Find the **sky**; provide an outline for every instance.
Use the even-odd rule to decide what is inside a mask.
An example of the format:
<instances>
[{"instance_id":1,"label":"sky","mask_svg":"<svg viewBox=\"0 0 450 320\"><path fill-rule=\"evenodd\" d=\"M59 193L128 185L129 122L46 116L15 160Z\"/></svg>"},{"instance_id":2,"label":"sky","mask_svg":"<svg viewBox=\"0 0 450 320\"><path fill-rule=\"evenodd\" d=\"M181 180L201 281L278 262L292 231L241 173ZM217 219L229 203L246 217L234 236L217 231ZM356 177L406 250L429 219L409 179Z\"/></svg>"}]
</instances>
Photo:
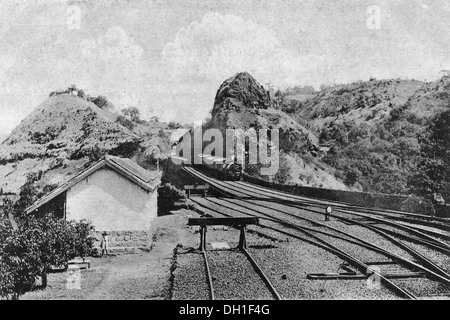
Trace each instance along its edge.
<instances>
[{"instance_id":1,"label":"sky","mask_svg":"<svg viewBox=\"0 0 450 320\"><path fill-rule=\"evenodd\" d=\"M440 77L440 71L450 69L450 34L448 26L450 19L450 2L443 0L270 0L230 0L226 1L174 0L124 0L68 1L46 0L0 0L0 137L7 135L22 119L47 98L50 92L75 84L91 96L104 95L120 110L129 106L138 106L144 119L156 116L165 121L191 122L205 119L212 108L217 90L222 82L239 72L247 71L264 86L283 89L298 85L332 85L360 80L396 78L433 81Z\"/></svg>"}]
</instances>

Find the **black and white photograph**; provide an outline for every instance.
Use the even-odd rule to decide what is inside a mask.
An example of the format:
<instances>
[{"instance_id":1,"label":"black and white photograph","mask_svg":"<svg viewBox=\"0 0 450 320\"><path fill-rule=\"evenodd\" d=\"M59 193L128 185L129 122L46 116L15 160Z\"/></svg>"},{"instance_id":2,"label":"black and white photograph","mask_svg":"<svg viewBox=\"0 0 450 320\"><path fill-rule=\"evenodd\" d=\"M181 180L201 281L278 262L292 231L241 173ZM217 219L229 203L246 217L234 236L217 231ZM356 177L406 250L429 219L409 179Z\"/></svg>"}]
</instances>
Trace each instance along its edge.
<instances>
[{"instance_id":1,"label":"black and white photograph","mask_svg":"<svg viewBox=\"0 0 450 320\"><path fill-rule=\"evenodd\" d=\"M0 301L13 300L150 300L176 316L210 318L249 315L265 318L275 317L288 301L450 300L450 2L446 0L91 0L0 0Z\"/></svg>"}]
</instances>

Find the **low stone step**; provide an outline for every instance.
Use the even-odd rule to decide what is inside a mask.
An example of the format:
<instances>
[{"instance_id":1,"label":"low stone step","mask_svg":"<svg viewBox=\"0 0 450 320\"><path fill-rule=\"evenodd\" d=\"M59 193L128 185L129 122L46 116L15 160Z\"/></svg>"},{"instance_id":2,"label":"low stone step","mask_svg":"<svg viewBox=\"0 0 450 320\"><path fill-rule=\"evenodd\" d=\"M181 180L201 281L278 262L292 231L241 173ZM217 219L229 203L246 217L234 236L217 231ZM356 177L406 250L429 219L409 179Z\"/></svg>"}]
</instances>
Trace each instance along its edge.
<instances>
[{"instance_id":1,"label":"low stone step","mask_svg":"<svg viewBox=\"0 0 450 320\"><path fill-rule=\"evenodd\" d=\"M111 247L108 249L108 253L115 254L133 254L145 252L149 252L151 250L147 247Z\"/></svg>"},{"instance_id":2,"label":"low stone step","mask_svg":"<svg viewBox=\"0 0 450 320\"><path fill-rule=\"evenodd\" d=\"M151 242L149 241L117 241L111 242L110 240L109 245L109 247L147 247L151 245Z\"/></svg>"},{"instance_id":3,"label":"low stone step","mask_svg":"<svg viewBox=\"0 0 450 320\"><path fill-rule=\"evenodd\" d=\"M69 261L68 260L68 265L71 266L71 265L76 266L77 266L81 269L91 268L90 267L91 263L89 259L84 259L84 262L82 258L76 258Z\"/></svg>"},{"instance_id":4,"label":"low stone step","mask_svg":"<svg viewBox=\"0 0 450 320\"><path fill-rule=\"evenodd\" d=\"M129 254L146 252L150 251L152 243L152 231L107 231L108 239L108 253L116 255L125 254ZM100 256L102 251L101 246L100 248L102 237L102 231L97 231L91 235L94 239L92 255L95 256Z\"/></svg>"}]
</instances>

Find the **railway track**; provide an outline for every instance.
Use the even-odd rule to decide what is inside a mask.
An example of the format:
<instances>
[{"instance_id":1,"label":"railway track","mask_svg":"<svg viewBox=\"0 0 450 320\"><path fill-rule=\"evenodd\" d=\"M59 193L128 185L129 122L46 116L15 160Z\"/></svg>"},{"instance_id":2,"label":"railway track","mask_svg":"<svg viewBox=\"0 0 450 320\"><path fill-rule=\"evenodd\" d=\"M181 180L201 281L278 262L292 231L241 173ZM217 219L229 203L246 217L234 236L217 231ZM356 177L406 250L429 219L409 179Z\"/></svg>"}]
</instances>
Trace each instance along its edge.
<instances>
[{"instance_id":1,"label":"railway track","mask_svg":"<svg viewBox=\"0 0 450 320\"><path fill-rule=\"evenodd\" d=\"M306 227L302 227L296 224L287 223L281 219L275 219L267 215L264 219L278 223L284 227L301 232L305 235L314 239L315 245L322 244L334 252L360 268L367 268L362 262L346 253L341 251L326 240L317 236L318 233L323 237L330 237L362 246L369 250L375 251L412 268L420 270L432 278L449 285L450 277L445 270L444 270L422 254L397 240L386 230L360 222L356 223L351 219L339 217L343 221L351 222L367 228L389 240L406 251L419 260L420 264L392 253L378 246L367 242L362 239L315 221L297 216L296 218L304 220L321 227L325 227L332 231L332 233L322 231ZM221 200L228 201L232 198L238 198L241 203L240 207L248 210L252 210L261 217L261 212L254 208L249 208L250 204L249 201L257 199L263 201L267 201L275 199L273 193L282 198L277 200L285 201L294 206L305 208L306 207L313 207L314 203L312 203L306 198L301 198L295 195L295 202L288 198L292 195L281 194L278 192L270 190L261 190L261 187L249 190L248 185L241 189L235 185L224 182L220 182L212 179L203 174L189 168L188 172L210 184L213 188L217 188L220 195L229 197ZM439 240L432 238L413 229L415 232L419 232L420 236L415 239L425 245L441 250L447 250L444 243L439 242ZM392 283L388 283L389 287L409 298L416 298L413 294L406 293ZM274 228L278 232L283 230ZM286 212L280 212L284 214L289 214ZM273 208L271 210L280 211ZM395 221L390 223L395 225ZM321 213L316 210L315 213ZM239 212L248 214L248 212ZM421 237L428 238L425 240ZM245 207L242 203L246 203Z\"/></svg>"},{"instance_id":2,"label":"railway track","mask_svg":"<svg viewBox=\"0 0 450 320\"><path fill-rule=\"evenodd\" d=\"M248 186L244 188L242 186L235 183L225 182L220 182L222 188L226 188L239 198L259 199L264 200L266 199L272 201L284 204L288 203L301 208L322 206L323 208L334 203L328 202L323 203L314 201L310 201L306 198L280 193L281 192L266 189L256 186L251 186L251 190ZM368 214L357 212L354 210L349 209L345 210L333 205L336 211L344 213L357 215L361 217L389 225L408 231L431 242L437 243L444 247L450 248L450 243L444 243L436 238L441 238L450 242L450 235L447 231L439 232L424 229L417 226L410 226L400 223L378 218ZM322 214L324 211L318 213ZM204 179L207 176L203 176Z\"/></svg>"},{"instance_id":3,"label":"railway track","mask_svg":"<svg viewBox=\"0 0 450 320\"><path fill-rule=\"evenodd\" d=\"M376 210L367 208L351 206L352 205L344 205L338 202L326 201L306 198L260 187L243 182L232 183L228 182L223 182L234 188L243 192L248 196L253 195L265 196L274 199L279 199L284 201L297 202L301 201L302 205L306 206L307 205L314 206L318 205L325 206L333 206L337 210L344 212L359 212L361 216L373 218L377 218L374 216L381 216L385 218L394 220L401 219L409 221L407 222L422 223L424 222L421 220L406 218L402 218L401 215L414 215L412 214L402 212L397 214L383 212L378 209ZM422 232L428 232L435 235L450 239L447 229L450 228L450 224L448 223L439 222L439 224L432 224L437 230L441 229L441 233L434 232L420 227L416 225L412 228ZM427 221L430 219L440 219L434 217L419 215L415 215L421 217ZM408 227L408 225L392 221L390 222L397 226ZM425 224L429 226L431 224L427 222ZM385 219L380 221L389 222Z\"/></svg>"},{"instance_id":4,"label":"railway track","mask_svg":"<svg viewBox=\"0 0 450 320\"><path fill-rule=\"evenodd\" d=\"M228 267L231 271L239 269L242 273L242 268L247 264L241 260L245 260L250 264L252 269L263 283L273 299L278 300L283 300L276 289L251 254L243 247L239 248L239 255L234 254L232 264L238 264L240 268L235 268L229 263L220 267L216 265L214 270L211 266L215 264L211 262L210 254L219 255L224 254L228 259L231 252L237 253L232 250L208 252L204 247L201 249L205 264L205 268L207 276L211 301L217 297L213 279L217 280L220 273L223 276L229 275L230 273L223 269ZM235 299L235 296L228 297ZM237 263L240 259L240 263ZM254 284L257 281L253 281Z\"/></svg>"},{"instance_id":5,"label":"railway track","mask_svg":"<svg viewBox=\"0 0 450 320\"><path fill-rule=\"evenodd\" d=\"M404 230L408 233L411 233L415 236L409 236L402 233L401 234L397 233L397 236L403 237L406 240L419 243L428 246L445 253L450 253L450 243L441 241L443 240L450 241L450 235L431 231L412 226L405 225L401 223L395 222L365 214L363 214L350 210L344 210L337 208L335 211L346 214L355 216L369 220L373 222L383 224ZM314 210L307 207L314 207L311 205L299 204L291 199L284 200L275 198L275 199L270 200L282 204L290 203L293 206L300 209L309 211L324 215L324 206L322 210ZM358 220L351 220L346 219L340 215L332 214L330 215L340 220L358 224ZM384 230L388 233L392 233L390 230ZM248 194L249 194L249 191L244 191ZM359 225L363 225L361 222ZM369 226L369 223L365 224Z\"/></svg>"},{"instance_id":6,"label":"railway track","mask_svg":"<svg viewBox=\"0 0 450 320\"><path fill-rule=\"evenodd\" d=\"M263 223L259 225L262 229L273 231L282 235L308 243L328 251L353 265L362 273L364 273L371 268L370 266L359 259L333 245L329 242L306 231L306 237L290 232L285 231L280 228L276 228ZM417 299L417 297L412 293L395 284L391 279L375 271L374 274L378 276L383 284L401 296L408 299ZM220 216L233 217L233 215L227 214L210 208L206 206L203 206L199 203L200 200L190 200L201 206L193 208L200 214L211 216L212 210L216 216ZM259 234L266 237L271 238L272 236L263 232L258 231ZM241 212L236 213L241 215ZM198 207L204 207L201 209Z\"/></svg>"},{"instance_id":7,"label":"railway track","mask_svg":"<svg viewBox=\"0 0 450 320\"><path fill-rule=\"evenodd\" d=\"M399 223L375 217L374 216L349 210L346 210L334 207L333 202L327 201L323 203L314 201L311 201L307 198L285 194L280 192L262 188L258 186L251 185L251 190L247 185L246 187L238 186L234 183L226 182L221 182L214 180L203 174L191 168L186 168L186 170L198 178L203 179L218 189L218 192L223 196L229 196L242 199L257 199L277 202L283 204L289 204L297 207L301 209L305 209L308 207L317 207L321 206L323 210L329 205L333 205L334 210L342 213L351 214L378 222L393 226L410 232L432 243L435 243L445 248L450 249L450 243L444 243L437 238L442 238L445 240L450 240L450 235L447 233L439 233L421 229L421 228L409 226ZM321 214L325 211L320 212L316 210L317 213ZM340 216L333 215L337 218Z\"/></svg>"},{"instance_id":8,"label":"railway track","mask_svg":"<svg viewBox=\"0 0 450 320\"><path fill-rule=\"evenodd\" d=\"M292 195L295 190L296 186L293 185L291 193L284 191L262 187L261 186L242 181L235 182L242 185L247 185L255 189L259 189L265 191L269 191L274 194L296 196L294 197L300 198L311 201L324 203L345 208L351 208L355 210L359 210L368 213L384 216L395 219L410 219L410 221L415 223L421 219L424 221L429 221L437 223L442 226L449 230L450 224L450 218L443 218L420 214L381 208L372 208L360 206L343 202L327 200L319 198L309 197L305 197L297 195Z\"/></svg>"},{"instance_id":9,"label":"railway track","mask_svg":"<svg viewBox=\"0 0 450 320\"><path fill-rule=\"evenodd\" d=\"M238 188L243 188L250 189L251 194L243 195L240 191L234 192L229 192L228 195L234 197L245 198L249 197L254 198L258 196L264 198L280 198L286 201L301 201L305 205L331 205L336 208L352 210L357 210L360 212L377 216L381 216L389 219L402 221L415 224L415 228L421 228L416 226L418 223L445 231L450 230L450 219L429 216L392 210L368 208L335 201L330 201L316 198L304 197L287 193L287 192L266 188L246 182L223 182ZM184 168L190 171L194 171L198 173L204 174L193 168ZM444 236L449 232L444 232ZM425 231L427 229L421 229Z\"/></svg>"},{"instance_id":10,"label":"railway track","mask_svg":"<svg viewBox=\"0 0 450 320\"><path fill-rule=\"evenodd\" d=\"M315 198L307 198L296 195L289 194L281 191L273 190L244 182L237 182L233 183L225 182L240 188L253 192L257 195L265 195L273 198L277 198L289 201L302 201L304 205L314 205L321 204L326 206L330 205L340 210L356 211L374 216L381 216L388 219L399 220L415 224L421 224L443 230L442 234L443 236L448 235L448 231L450 230L450 220L448 219L397 211L381 209L375 209L347 204L340 202L323 200ZM416 225L415 228L426 232L427 230Z\"/></svg>"}]
</instances>

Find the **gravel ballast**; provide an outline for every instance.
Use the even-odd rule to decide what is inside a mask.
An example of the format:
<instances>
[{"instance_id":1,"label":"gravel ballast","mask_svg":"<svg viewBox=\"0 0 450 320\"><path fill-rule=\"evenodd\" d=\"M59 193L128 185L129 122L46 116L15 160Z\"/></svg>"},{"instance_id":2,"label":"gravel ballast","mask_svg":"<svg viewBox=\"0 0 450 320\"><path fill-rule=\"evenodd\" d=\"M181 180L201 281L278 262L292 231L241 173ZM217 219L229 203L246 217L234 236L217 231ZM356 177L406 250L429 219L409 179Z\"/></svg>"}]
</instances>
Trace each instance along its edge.
<instances>
[{"instance_id":1,"label":"gravel ballast","mask_svg":"<svg viewBox=\"0 0 450 320\"><path fill-rule=\"evenodd\" d=\"M208 251L208 257L210 265L216 297L218 299L224 299L228 300L232 299L249 300L274 299L263 281L255 271L248 260L242 252L231 250L225 250L223 251Z\"/></svg>"},{"instance_id":2,"label":"gravel ballast","mask_svg":"<svg viewBox=\"0 0 450 320\"><path fill-rule=\"evenodd\" d=\"M240 199L220 198L198 199L199 209L212 216L256 216L260 218L260 227L251 226L249 229L260 235L265 234L278 240L279 246L284 246L293 241L294 237L288 236L285 232L308 239L313 238L285 223L292 224L298 227L307 227L313 229L311 233L327 241L347 253L364 262L388 262L392 259L385 255L368 249L356 244L349 243L346 239L350 239L349 235L343 235L341 231L376 245L387 251L412 261L418 259L414 255L377 232L367 227L350 222L341 220L337 217L331 217L331 221L324 222L324 207L326 203L319 203L306 199L295 204L274 202L272 198L292 200L289 195L277 194L271 191L239 182L217 182L218 187L238 196L260 198L258 199ZM401 284L408 283L412 291L417 291L419 296L429 291L429 295L438 294L442 287L436 280L437 289L432 288L433 280L412 278L399 281ZM445 268L448 263L448 257L422 246L406 243ZM380 268L386 272L393 273L400 272L417 271L413 266L395 264L379 264ZM334 215L350 218L369 225L374 223L366 218L336 211ZM417 282L425 284L422 290L415 290ZM330 235L319 234L321 231L330 233ZM338 280L339 283L344 283L349 281ZM285 222L268 221L273 219ZM343 237L343 239L337 239L336 236ZM263 265L270 264L266 260ZM327 227L332 227L338 230L333 230ZM287 279L285 274L282 279ZM276 252L281 251L277 247ZM330 279L325 282L330 283Z\"/></svg>"},{"instance_id":3,"label":"gravel ballast","mask_svg":"<svg viewBox=\"0 0 450 320\"><path fill-rule=\"evenodd\" d=\"M177 267L173 272L174 279L172 292L172 300L205 300L209 299L209 286L208 286L203 256L200 252L194 253L181 253L182 249L179 249L176 257L177 261L175 265L183 267Z\"/></svg>"},{"instance_id":4,"label":"gravel ballast","mask_svg":"<svg viewBox=\"0 0 450 320\"><path fill-rule=\"evenodd\" d=\"M366 280L311 280L306 277L308 273L338 272L343 270L339 268L344 261L328 251L316 246L259 226L250 226L249 230L253 233L248 232L248 240L249 250L284 299L393 299L400 298L383 286L379 289L369 289ZM214 207L209 199L196 198L195 203L205 205L197 207L205 212L204 213L212 216L219 217L223 214L234 216L245 216L230 209L224 210L223 206L218 205ZM229 239L237 238L238 234L228 235ZM216 232L209 232L208 237L212 236ZM279 241L270 241L270 237L277 239ZM297 232L299 236L307 237L299 232ZM273 225L279 228L280 226L274 223ZM296 231L289 230L290 234ZM264 234L266 237L259 236Z\"/></svg>"}]
</instances>

